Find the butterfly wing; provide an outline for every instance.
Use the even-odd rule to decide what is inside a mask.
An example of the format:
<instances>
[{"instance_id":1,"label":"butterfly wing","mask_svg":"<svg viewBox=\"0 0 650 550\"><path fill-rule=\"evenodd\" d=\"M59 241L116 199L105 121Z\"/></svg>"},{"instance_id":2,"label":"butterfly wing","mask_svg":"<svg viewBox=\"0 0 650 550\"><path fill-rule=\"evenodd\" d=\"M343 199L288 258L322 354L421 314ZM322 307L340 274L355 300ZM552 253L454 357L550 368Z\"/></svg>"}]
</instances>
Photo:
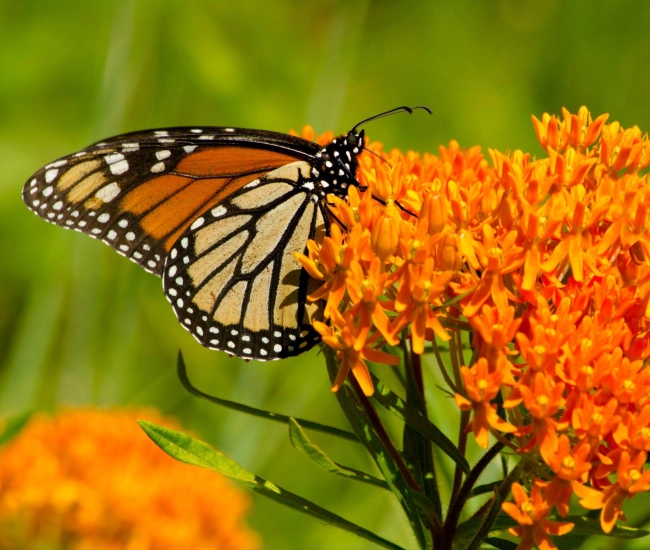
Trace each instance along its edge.
<instances>
[{"instance_id":1,"label":"butterfly wing","mask_svg":"<svg viewBox=\"0 0 650 550\"><path fill-rule=\"evenodd\" d=\"M161 276L165 258L178 238L196 219L250 182L287 164L311 159L318 150L318 145L301 138L273 132L228 128L205 127L201 128L178 128L125 134L93 145L83 151L67 156L47 165L32 176L23 189L23 198L28 207L42 218L65 228L77 230L99 239L152 273Z\"/></svg>"},{"instance_id":2,"label":"butterfly wing","mask_svg":"<svg viewBox=\"0 0 650 550\"><path fill-rule=\"evenodd\" d=\"M307 239L317 237L326 232L327 214L318 199L309 192L310 163L298 161L265 174L251 181L196 219L184 232L172 247L166 262L163 280L165 292L183 326L193 334L204 346L225 351L241 357L268 360L297 355L312 347L320 338L311 325L312 318L322 318L322 303L309 303L305 297L311 292L310 283L315 283L295 259L294 252L304 252Z\"/></svg>"}]
</instances>

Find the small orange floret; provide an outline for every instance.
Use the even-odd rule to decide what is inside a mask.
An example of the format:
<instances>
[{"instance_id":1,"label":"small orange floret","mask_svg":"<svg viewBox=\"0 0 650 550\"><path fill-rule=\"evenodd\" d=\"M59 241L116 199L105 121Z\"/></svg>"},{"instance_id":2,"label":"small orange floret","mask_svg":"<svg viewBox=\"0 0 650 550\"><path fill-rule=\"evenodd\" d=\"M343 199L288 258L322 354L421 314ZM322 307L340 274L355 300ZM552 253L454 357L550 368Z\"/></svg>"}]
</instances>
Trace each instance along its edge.
<instances>
[{"instance_id":1,"label":"small orange floret","mask_svg":"<svg viewBox=\"0 0 650 550\"><path fill-rule=\"evenodd\" d=\"M553 521L546 519L550 512L551 508L546 500L541 484L534 484L529 498L522 486L518 483L513 483L512 492L515 502L513 503L507 502L502 505L502 509L515 520L520 526L509 529L510 534L521 537L518 550L528 550L536 546L540 549L553 550L557 548L548 535L562 535L572 531L574 523Z\"/></svg>"}]
</instances>

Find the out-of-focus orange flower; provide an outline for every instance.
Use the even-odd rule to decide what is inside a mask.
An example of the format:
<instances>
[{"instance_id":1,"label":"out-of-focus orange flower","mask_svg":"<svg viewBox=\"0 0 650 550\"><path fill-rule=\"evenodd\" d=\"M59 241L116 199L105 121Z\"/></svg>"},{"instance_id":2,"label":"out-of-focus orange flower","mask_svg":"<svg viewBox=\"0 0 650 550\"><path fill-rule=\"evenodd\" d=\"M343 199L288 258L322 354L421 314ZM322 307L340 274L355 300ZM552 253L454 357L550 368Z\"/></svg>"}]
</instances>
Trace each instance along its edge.
<instances>
[{"instance_id":1,"label":"out-of-focus orange flower","mask_svg":"<svg viewBox=\"0 0 650 550\"><path fill-rule=\"evenodd\" d=\"M260 548L260 539L245 525L245 514L249 505L249 499L222 477L207 470L189 467L174 460L153 444L136 423L136 419L145 419L175 428L175 423L150 410L132 411L103 411L93 409L65 410L53 418L34 417L20 435L0 452L0 548L44 547L77 550L115 550L119 548L157 550L187 548L201 550L216 549L246 550Z\"/></svg>"}]
</instances>

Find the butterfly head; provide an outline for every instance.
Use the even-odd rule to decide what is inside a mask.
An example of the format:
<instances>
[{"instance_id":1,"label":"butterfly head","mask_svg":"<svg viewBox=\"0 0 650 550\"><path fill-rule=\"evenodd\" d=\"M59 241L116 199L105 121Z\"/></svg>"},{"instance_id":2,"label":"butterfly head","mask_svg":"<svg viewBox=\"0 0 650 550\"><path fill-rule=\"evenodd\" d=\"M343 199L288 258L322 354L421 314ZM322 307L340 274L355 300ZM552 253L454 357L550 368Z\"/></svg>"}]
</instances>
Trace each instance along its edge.
<instances>
[{"instance_id":1,"label":"butterfly head","mask_svg":"<svg viewBox=\"0 0 650 550\"><path fill-rule=\"evenodd\" d=\"M347 134L339 136L326 145L316 156L317 162L311 173L316 177L322 190L326 192L341 196L346 196L348 187L352 185L359 186L359 181L355 178L358 165L358 156L364 148L365 136L364 130L358 131L354 129Z\"/></svg>"}]
</instances>

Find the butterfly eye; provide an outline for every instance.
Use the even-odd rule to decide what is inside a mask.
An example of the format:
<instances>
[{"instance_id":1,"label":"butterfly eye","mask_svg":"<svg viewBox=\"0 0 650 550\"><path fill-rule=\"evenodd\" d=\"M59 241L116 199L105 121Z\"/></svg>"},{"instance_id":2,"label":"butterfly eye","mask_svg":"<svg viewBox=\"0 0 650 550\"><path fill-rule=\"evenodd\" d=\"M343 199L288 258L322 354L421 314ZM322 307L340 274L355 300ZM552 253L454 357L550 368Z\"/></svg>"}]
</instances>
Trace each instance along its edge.
<instances>
[{"instance_id":1,"label":"butterfly eye","mask_svg":"<svg viewBox=\"0 0 650 550\"><path fill-rule=\"evenodd\" d=\"M347 136L347 142L348 146L353 147L355 147L357 144L357 140L356 136L352 133L349 133Z\"/></svg>"}]
</instances>

